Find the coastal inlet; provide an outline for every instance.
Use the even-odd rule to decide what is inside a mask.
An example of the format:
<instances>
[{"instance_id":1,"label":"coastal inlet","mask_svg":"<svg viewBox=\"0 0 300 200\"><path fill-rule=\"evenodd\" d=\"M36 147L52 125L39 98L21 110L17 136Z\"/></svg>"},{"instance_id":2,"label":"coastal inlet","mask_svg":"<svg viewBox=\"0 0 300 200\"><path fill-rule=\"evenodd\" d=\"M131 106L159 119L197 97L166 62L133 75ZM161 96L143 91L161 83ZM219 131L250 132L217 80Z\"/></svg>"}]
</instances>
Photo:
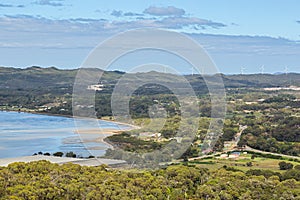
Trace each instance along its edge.
<instances>
[{"instance_id":1,"label":"coastal inlet","mask_svg":"<svg viewBox=\"0 0 300 200\"><path fill-rule=\"evenodd\" d=\"M101 129L95 129L95 127L91 127L90 119L80 119L82 126L77 130L73 118L26 113L10 112L0 112L0 158L8 158L13 157L28 156L38 152L48 153L63 152L73 152L80 157L87 157L91 155L96 156L101 156L105 154L106 149L110 148L110 145L102 140L106 137L124 130L132 129L131 126L108 121L99 120L99 122Z\"/></svg>"}]
</instances>

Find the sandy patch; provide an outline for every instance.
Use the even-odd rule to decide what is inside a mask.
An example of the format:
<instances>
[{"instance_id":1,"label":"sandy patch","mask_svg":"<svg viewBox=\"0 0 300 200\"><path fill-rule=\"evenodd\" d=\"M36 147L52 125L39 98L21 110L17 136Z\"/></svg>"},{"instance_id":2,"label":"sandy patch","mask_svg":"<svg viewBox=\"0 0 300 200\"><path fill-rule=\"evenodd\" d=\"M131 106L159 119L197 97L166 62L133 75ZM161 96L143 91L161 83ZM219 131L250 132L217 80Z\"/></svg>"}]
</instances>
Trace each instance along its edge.
<instances>
[{"instance_id":1,"label":"sandy patch","mask_svg":"<svg viewBox=\"0 0 300 200\"><path fill-rule=\"evenodd\" d=\"M120 130L112 129L102 129L98 128L100 129L81 129L75 130L75 133L80 134L117 134L121 133L125 131L128 131L128 129L121 130L119 129Z\"/></svg>"}]
</instances>

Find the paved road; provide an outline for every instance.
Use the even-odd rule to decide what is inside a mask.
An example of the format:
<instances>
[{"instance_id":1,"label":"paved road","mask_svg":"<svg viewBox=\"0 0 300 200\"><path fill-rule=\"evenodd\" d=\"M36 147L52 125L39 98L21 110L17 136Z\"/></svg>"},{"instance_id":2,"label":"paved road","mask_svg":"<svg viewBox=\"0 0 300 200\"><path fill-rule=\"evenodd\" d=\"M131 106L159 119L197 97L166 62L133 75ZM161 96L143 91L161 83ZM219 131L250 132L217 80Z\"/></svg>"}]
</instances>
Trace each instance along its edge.
<instances>
[{"instance_id":1,"label":"paved road","mask_svg":"<svg viewBox=\"0 0 300 200\"><path fill-rule=\"evenodd\" d=\"M247 127L248 126L245 126L239 125L239 130L240 130L235 136L235 144L237 147L238 142L239 143L241 136L243 132Z\"/></svg>"},{"instance_id":2,"label":"paved road","mask_svg":"<svg viewBox=\"0 0 300 200\"><path fill-rule=\"evenodd\" d=\"M220 152L216 152L212 154L208 155L203 155L198 157L190 158L187 160L191 161L199 159L201 159L217 155L226 153L237 150L236 148L230 148L230 149ZM244 130L248 127L246 126L239 125L239 132L237 133L236 134L234 138L234 144L235 142L234 146L236 147Z\"/></svg>"},{"instance_id":3,"label":"paved road","mask_svg":"<svg viewBox=\"0 0 300 200\"><path fill-rule=\"evenodd\" d=\"M243 151L250 151L263 154L268 154L272 155L281 156L287 158L297 159L300 160L300 157L296 156L293 156L281 154L269 152L259 150L251 148L252 147L246 146L244 149L243 147ZM226 151L213 153L214 154L200 156L198 157L190 158L187 160L192 161L200 159L204 159L205 158L214 156L227 153L234 151L240 151L242 150L235 148L237 149L231 149Z\"/></svg>"},{"instance_id":4,"label":"paved road","mask_svg":"<svg viewBox=\"0 0 300 200\"><path fill-rule=\"evenodd\" d=\"M243 147L243 151L250 151L263 154L267 154L271 155L280 156L287 158L297 159L300 160L300 157L298 156L294 156L282 154L269 152L264 151L260 150L254 149L248 146L247 145L244 149ZM225 151L220 152L216 152L212 154L208 155L204 155L196 157L190 158L187 160L192 161L202 159L218 155L228 153L234 151L241 151L240 149L236 148L232 148ZM240 138L243 132L247 127L248 126L244 126L240 125L239 130L240 130L235 136L235 146L237 146L237 145L240 140ZM179 162L183 160L178 160L174 162Z\"/></svg>"},{"instance_id":5,"label":"paved road","mask_svg":"<svg viewBox=\"0 0 300 200\"><path fill-rule=\"evenodd\" d=\"M248 146L247 145L244 149L244 151L252 151L258 153L265 154L269 154L277 156L280 156L288 158L296 159L300 160L300 157L296 156L287 155L283 154L268 152L255 149L252 148Z\"/></svg>"}]
</instances>

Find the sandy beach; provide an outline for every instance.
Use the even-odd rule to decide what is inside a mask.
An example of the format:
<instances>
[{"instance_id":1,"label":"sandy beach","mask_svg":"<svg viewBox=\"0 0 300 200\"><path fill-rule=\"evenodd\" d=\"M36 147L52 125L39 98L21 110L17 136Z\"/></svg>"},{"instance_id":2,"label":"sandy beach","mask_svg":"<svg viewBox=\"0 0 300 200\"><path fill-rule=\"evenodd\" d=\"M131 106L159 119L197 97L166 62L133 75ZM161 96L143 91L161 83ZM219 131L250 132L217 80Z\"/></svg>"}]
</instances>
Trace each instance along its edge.
<instances>
[{"instance_id":1,"label":"sandy beach","mask_svg":"<svg viewBox=\"0 0 300 200\"><path fill-rule=\"evenodd\" d=\"M69 130L79 137L79 140L75 139L71 136L68 137L63 140L63 144L73 144L82 143L80 144L96 143L96 145L92 146L86 145L86 148L90 150L105 150L109 148L113 149L113 146L106 141L105 142L105 138L115 134L119 134L125 131L128 131L136 129L140 129L140 127L135 125L130 124L107 119L99 119L82 117L78 117L59 115L51 114L47 113L25 112L6 111L6 112L11 113L29 113L35 115L42 115L60 117L64 117L69 118L74 120L87 119L103 121L115 124L115 126L109 127L93 126L89 127L87 122L87 127L81 126L75 126L73 130ZM105 146L101 145L100 144L100 143L105 144ZM0 147L0 149L5 149L4 147ZM98 142L100 146L97 146L97 144ZM58 130L61 132L64 130ZM42 131L43 129L39 130Z\"/></svg>"},{"instance_id":2,"label":"sandy beach","mask_svg":"<svg viewBox=\"0 0 300 200\"><path fill-rule=\"evenodd\" d=\"M100 129L81 129L77 130L73 133L78 134L79 134L83 143L88 142L106 143L105 144L110 147L109 148L113 149L113 146L104 140L107 137L115 134L119 134L129 129L118 130L114 129L102 129L98 128ZM86 134L96 134L100 136L95 139L87 139L89 140L84 139L84 135ZM93 148L89 150L91 150L96 148L97 147L93 147Z\"/></svg>"},{"instance_id":3,"label":"sandy beach","mask_svg":"<svg viewBox=\"0 0 300 200\"><path fill-rule=\"evenodd\" d=\"M129 124L107 120L102 120L105 121L110 122L122 125L128 126L130 128L120 129L103 128L93 129L78 129L74 131L75 134L79 134L80 135L83 142L95 142L104 143L112 149L115 148L111 144L105 141L105 138L112 135L117 134L119 134L125 131L128 131L136 129L140 129L141 127ZM84 139L84 135L86 134L96 134L100 136L95 139L89 140ZM98 148L96 147L91 147L93 148L89 150L96 149Z\"/></svg>"},{"instance_id":4,"label":"sandy beach","mask_svg":"<svg viewBox=\"0 0 300 200\"><path fill-rule=\"evenodd\" d=\"M31 155L40 151L52 153L60 151L63 152L74 151L77 155L88 156L92 154L98 156L103 155L108 148L114 149L105 138L115 134L119 134L125 131L128 131L141 128L134 125L108 119L82 118L84 117L77 118L69 116L53 115L25 112L4 111L0 113L2 118L2 132L3 142L0 147L1 154L0 158L26 156ZM10 127L17 127L15 129Z\"/></svg>"}]
</instances>

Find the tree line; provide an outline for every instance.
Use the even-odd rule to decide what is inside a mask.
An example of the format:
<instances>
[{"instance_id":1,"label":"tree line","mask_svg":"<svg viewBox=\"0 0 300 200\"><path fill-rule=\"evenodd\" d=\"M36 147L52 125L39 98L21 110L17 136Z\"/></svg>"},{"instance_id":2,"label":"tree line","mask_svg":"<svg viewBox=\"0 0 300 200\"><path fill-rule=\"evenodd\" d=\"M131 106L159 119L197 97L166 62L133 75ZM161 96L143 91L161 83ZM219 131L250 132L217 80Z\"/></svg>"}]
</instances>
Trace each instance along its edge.
<instances>
[{"instance_id":1,"label":"tree line","mask_svg":"<svg viewBox=\"0 0 300 200\"><path fill-rule=\"evenodd\" d=\"M222 168L217 170L211 171L194 166L174 165L162 169L152 170L123 170L111 169L104 165L96 167L87 167L69 163L61 165L51 163L47 161L39 161L28 163L15 163L11 164L7 167L0 167L0 199L65 199L69 200L74 199L113 199L117 200L122 199L203 199L209 199L213 200L218 199L256 199L267 200L290 199L298 199L300 196L300 182L299 178L300 170L296 169L288 170L282 174L266 170L250 170L246 173L241 171L228 168Z\"/></svg>"}]
</instances>

